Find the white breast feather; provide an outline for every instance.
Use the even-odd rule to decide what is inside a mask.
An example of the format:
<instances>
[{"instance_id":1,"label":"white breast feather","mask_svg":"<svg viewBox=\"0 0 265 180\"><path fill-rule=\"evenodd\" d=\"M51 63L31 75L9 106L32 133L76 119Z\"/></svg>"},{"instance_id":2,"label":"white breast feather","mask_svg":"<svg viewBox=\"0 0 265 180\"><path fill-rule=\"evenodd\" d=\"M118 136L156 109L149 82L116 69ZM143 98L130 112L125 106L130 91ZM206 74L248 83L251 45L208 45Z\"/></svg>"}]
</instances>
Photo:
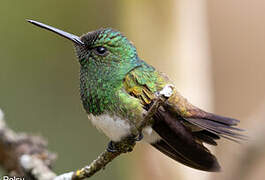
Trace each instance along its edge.
<instances>
[{"instance_id":1,"label":"white breast feather","mask_svg":"<svg viewBox=\"0 0 265 180\"><path fill-rule=\"evenodd\" d=\"M105 114L97 116L92 115L88 115L88 117L91 121L93 125L94 125L100 130L108 137L113 141L120 141L121 139L122 138L126 136L130 133L130 123L129 125L128 121L124 120L117 116L112 116Z\"/></svg>"},{"instance_id":2,"label":"white breast feather","mask_svg":"<svg viewBox=\"0 0 265 180\"><path fill-rule=\"evenodd\" d=\"M105 114L97 116L91 114L87 117L91 120L92 124L96 126L96 128L103 132L103 133L113 141L119 141L124 137L125 137L130 134L130 125L128 122L128 120L121 119L120 117L113 115L115 116L112 116ZM162 138L149 126L143 129L144 140L145 142L152 143L156 142Z\"/></svg>"}]
</instances>

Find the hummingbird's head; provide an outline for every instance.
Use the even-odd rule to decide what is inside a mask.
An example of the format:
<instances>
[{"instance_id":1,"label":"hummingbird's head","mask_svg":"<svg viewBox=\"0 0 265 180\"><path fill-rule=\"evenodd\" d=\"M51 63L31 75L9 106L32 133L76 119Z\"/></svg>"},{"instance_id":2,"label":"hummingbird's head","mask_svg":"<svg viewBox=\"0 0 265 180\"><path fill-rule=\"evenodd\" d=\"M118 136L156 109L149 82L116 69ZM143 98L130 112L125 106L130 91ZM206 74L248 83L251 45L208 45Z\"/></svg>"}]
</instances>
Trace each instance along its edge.
<instances>
[{"instance_id":1,"label":"hummingbird's head","mask_svg":"<svg viewBox=\"0 0 265 180\"><path fill-rule=\"evenodd\" d=\"M81 36L80 39L84 44L82 45L75 43L76 50L77 56L81 65L81 66L90 64L94 61L96 63L103 66L110 66L111 64L115 64L121 66L124 64L131 63L137 58L137 54L136 49L132 43L123 35L119 31L109 28L103 28L98 30L90 32Z\"/></svg>"},{"instance_id":2,"label":"hummingbird's head","mask_svg":"<svg viewBox=\"0 0 265 180\"><path fill-rule=\"evenodd\" d=\"M136 49L130 41L118 31L109 28L96 30L83 35L80 37L77 36L58 29L33 20L28 20L28 22L53 32L72 41L75 46L76 52L80 65L80 93L84 108L89 113L98 114L103 112L105 107L110 108L109 103L115 104L112 97L115 95L116 89L120 88L127 73L136 67L141 65L144 62L138 59Z\"/></svg>"},{"instance_id":3,"label":"hummingbird's head","mask_svg":"<svg viewBox=\"0 0 265 180\"><path fill-rule=\"evenodd\" d=\"M33 20L28 20L28 22L53 32L74 42L75 47L78 58L81 66L88 66L92 64L96 64L98 66L108 66L113 65L122 67L124 64L126 65L135 63L138 59L136 49L132 43L123 35L118 31L110 28L100 29L95 31L89 32L85 34L80 37L77 36L58 29Z\"/></svg>"}]
</instances>

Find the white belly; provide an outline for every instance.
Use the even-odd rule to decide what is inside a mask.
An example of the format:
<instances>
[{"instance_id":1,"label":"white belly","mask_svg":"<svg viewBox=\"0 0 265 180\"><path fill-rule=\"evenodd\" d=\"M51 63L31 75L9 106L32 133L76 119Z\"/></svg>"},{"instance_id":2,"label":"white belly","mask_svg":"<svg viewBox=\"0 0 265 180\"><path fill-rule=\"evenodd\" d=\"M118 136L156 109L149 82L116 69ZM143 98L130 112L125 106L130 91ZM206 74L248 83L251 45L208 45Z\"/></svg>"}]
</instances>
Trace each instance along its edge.
<instances>
[{"instance_id":1,"label":"white belly","mask_svg":"<svg viewBox=\"0 0 265 180\"><path fill-rule=\"evenodd\" d=\"M108 137L113 141L119 141L124 137L128 136L130 134L130 130L131 128L128 120L122 119L120 117L113 115L115 116L112 116L105 114L97 116L91 114L87 116L91 121L93 125L94 125ZM143 138L143 140L149 143L153 143L157 141L162 138L154 131L153 131L151 127L147 127L143 129L144 140Z\"/></svg>"}]
</instances>

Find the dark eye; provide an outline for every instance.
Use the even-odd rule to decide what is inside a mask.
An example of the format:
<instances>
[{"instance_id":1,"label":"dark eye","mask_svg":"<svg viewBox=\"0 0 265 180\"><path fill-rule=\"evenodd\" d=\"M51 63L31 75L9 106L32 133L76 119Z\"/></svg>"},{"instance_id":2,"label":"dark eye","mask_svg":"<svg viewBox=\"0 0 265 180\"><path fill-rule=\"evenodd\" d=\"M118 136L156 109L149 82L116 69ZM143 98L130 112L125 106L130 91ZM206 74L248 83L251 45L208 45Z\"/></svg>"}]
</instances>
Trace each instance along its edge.
<instances>
[{"instance_id":1,"label":"dark eye","mask_svg":"<svg viewBox=\"0 0 265 180\"><path fill-rule=\"evenodd\" d=\"M109 53L108 52L107 48L106 48L102 46L99 46L95 48L96 55L97 54L101 56L105 56Z\"/></svg>"}]
</instances>

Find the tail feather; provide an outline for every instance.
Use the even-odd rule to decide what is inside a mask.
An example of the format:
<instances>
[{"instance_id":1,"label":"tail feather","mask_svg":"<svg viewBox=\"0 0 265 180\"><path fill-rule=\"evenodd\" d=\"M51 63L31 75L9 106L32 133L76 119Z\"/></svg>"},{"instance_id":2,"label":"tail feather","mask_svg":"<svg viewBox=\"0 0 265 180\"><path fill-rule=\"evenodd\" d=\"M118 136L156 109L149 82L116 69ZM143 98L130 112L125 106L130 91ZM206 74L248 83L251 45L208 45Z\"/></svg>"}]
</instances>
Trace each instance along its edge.
<instances>
[{"instance_id":1,"label":"tail feather","mask_svg":"<svg viewBox=\"0 0 265 180\"><path fill-rule=\"evenodd\" d=\"M240 121L236 119L228 117L226 117L211 113L204 111L198 108L193 106L193 109L190 109L188 110L190 114L193 114L190 116L186 118L202 119L207 120L208 120L216 122L220 124L231 126L236 126Z\"/></svg>"},{"instance_id":2,"label":"tail feather","mask_svg":"<svg viewBox=\"0 0 265 180\"><path fill-rule=\"evenodd\" d=\"M218 121L205 119L199 119L189 118L185 118L185 120L186 120L192 124L197 126L208 131L213 133L217 135L225 138L231 140L238 142L238 140L245 140L246 138L246 136L239 133L240 131L244 131L243 130L238 128L232 127L223 123L219 123Z\"/></svg>"},{"instance_id":3,"label":"tail feather","mask_svg":"<svg viewBox=\"0 0 265 180\"><path fill-rule=\"evenodd\" d=\"M209 113L205 112L205 116L204 119L213 121L226 125L232 126L236 126L240 121L236 119L231 118L218 115L211 113Z\"/></svg>"}]
</instances>

